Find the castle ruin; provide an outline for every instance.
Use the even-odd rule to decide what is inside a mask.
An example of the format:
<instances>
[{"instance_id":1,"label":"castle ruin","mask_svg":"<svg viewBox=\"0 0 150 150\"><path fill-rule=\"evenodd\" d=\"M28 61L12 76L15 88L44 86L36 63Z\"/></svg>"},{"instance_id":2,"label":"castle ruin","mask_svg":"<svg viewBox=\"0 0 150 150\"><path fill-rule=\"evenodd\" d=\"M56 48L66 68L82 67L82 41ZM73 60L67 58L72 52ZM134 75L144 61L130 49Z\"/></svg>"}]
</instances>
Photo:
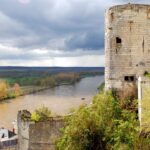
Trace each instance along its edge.
<instances>
[{"instance_id":1,"label":"castle ruin","mask_svg":"<svg viewBox=\"0 0 150 150\"><path fill-rule=\"evenodd\" d=\"M127 4L123 5L113 6L106 11L105 40L105 84L106 90L111 89L125 89L125 87L132 85L136 85L137 80L139 76L144 76L145 72L150 72L150 5L136 4Z\"/></svg>"}]
</instances>

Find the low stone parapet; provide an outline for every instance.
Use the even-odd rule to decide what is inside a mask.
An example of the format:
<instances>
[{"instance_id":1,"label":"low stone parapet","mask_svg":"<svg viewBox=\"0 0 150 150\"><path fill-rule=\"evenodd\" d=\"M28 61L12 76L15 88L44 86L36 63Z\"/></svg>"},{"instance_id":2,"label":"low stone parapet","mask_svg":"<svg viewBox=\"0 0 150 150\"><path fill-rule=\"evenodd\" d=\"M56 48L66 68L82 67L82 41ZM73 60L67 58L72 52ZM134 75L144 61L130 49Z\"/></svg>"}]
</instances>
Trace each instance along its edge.
<instances>
[{"instance_id":1,"label":"low stone parapet","mask_svg":"<svg viewBox=\"0 0 150 150\"><path fill-rule=\"evenodd\" d=\"M64 117L52 117L47 121L38 122L34 122L30 120L30 112L26 111L28 110L18 111L18 149L21 150L55 150L55 144L57 139L60 135L60 127L61 129L64 125ZM27 115L27 119L26 117Z\"/></svg>"}]
</instances>

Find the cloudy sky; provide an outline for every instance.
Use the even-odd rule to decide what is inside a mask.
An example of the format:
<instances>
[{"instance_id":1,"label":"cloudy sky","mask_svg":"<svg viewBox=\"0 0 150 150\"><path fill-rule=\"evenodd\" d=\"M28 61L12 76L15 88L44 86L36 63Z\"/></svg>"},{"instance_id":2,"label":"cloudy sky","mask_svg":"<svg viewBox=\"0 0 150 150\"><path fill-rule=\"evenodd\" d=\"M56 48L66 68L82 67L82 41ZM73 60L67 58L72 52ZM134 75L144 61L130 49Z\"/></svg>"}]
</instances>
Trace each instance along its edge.
<instances>
[{"instance_id":1,"label":"cloudy sky","mask_svg":"<svg viewBox=\"0 0 150 150\"><path fill-rule=\"evenodd\" d=\"M128 3L130 0L4 0L0 0L0 66L104 66L104 17L105 9L113 5ZM149 0L137 0L139 4L140 3L150 3ZM136 2L136 0L131 0L129 2Z\"/></svg>"}]
</instances>

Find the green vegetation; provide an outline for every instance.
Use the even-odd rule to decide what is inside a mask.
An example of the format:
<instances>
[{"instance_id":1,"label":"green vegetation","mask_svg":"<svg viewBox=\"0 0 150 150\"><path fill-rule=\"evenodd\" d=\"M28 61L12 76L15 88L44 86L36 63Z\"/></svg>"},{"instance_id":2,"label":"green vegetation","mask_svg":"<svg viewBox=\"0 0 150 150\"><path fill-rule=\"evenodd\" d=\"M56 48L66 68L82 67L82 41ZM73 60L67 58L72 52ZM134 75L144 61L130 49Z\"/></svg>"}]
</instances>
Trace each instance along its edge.
<instances>
[{"instance_id":1,"label":"green vegetation","mask_svg":"<svg viewBox=\"0 0 150 150\"><path fill-rule=\"evenodd\" d=\"M87 76L91 76L99 74L102 74L102 72L80 72L81 73L68 72L64 73L64 72L52 74L46 73L45 73L41 75L40 73L38 77L38 71L37 73L34 71L29 72L29 76L25 76L27 72L18 72L14 71L12 75L12 76L7 73L9 72L5 72L5 70L3 75L6 75L5 79L4 76L0 82L0 100L8 99L23 95L37 92L48 88L52 88L56 86L67 84L73 84L77 82L82 78Z\"/></svg>"},{"instance_id":2,"label":"green vegetation","mask_svg":"<svg viewBox=\"0 0 150 150\"><path fill-rule=\"evenodd\" d=\"M69 67L65 68L57 67L1 67L0 70L0 82L3 81L3 83L0 83L0 100L8 99L17 97L18 96L24 95L37 92L45 89L52 88L56 86L67 84L73 84L77 82L82 78L89 76L102 75L104 74L104 68L90 67L89 68L85 67Z\"/></svg>"},{"instance_id":3,"label":"green vegetation","mask_svg":"<svg viewBox=\"0 0 150 150\"><path fill-rule=\"evenodd\" d=\"M75 73L71 72L65 73L61 72L63 73L52 74L50 75L46 75L40 76L42 75L36 76L26 76L14 77L10 77L2 78L6 80L8 84L12 86L13 85L16 83L17 83L21 86L48 86L53 87L60 84L70 84L74 83L78 81L82 78L90 76L100 75L104 75L100 72L87 72Z\"/></svg>"},{"instance_id":4,"label":"green vegetation","mask_svg":"<svg viewBox=\"0 0 150 150\"><path fill-rule=\"evenodd\" d=\"M36 83L39 78L37 77L7 77L9 78L4 78L7 82L9 85L15 85L13 84L17 83L22 86L36 85Z\"/></svg>"},{"instance_id":5,"label":"green vegetation","mask_svg":"<svg viewBox=\"0 0 150 150\"><path fill-rule=\"evenodd\" d=\"M0 83L0 100L8 99L11 98L15 98L15 97L23 95L37 92L48 88L52 88L58 85L67 84L73 84L78 81L80 80L80 78L79 74L75 73L60 73L58 74L57 74L49 76L36 78L32 77L13 78L6 78L6 80L1 80Z\"/></svg>"},{"instance_id":6,"label":"green vegetation","mask_svg":"<svg viewBox=\"0 0 150 150\"><path fill-rule=\"evenodd\" d=\"M53 87L57 85L66 84L72 84L80 80L80 78L79 74L75 73L61 73L51 76L40 79L37 80L36 85L46 87Z\"/></svg>"},{"instance_id":7,"label":"green vegetation","mask_svg":"<svg viewBox=\"0 0 150 150\"><path fill-rule=\"evenodd\" d=\"M98 72L80 72L79 74L82 78L87 77L93 76L104 75L104 72L100 71Z\"/></svg>"},{"instance_id":8,"label":"green vegetation","mask_svg":"<svg viewBox=\"0 0 150 150\"><path fill-rule=\"evenodd\" d=\"M46 76L38 77L22 77L12 78L14 77L5 78L5 79L9 85L13 85L13 84L17 83L21 86L36 86L49 87L53 87L60 84L67 83L65 84L70 84L75 83L75 82L80 80L81 77L80 76L78 73L58 73L58 74Z\"/></svg>"},{"instance_id":9,"label":"green vegetation","mask_svg":"<svg viewBox=\"0 0 150 150\"><path fill-rule=\"evenodd\" d=\"M122 105L122 101L118 100L111 91L110 93L100 93L95 96L92 103L89 107L85 106L81 106L78 110L76 110L72 116L66 117L65 126L62 130L62 136L58 139L57 144L57 149L60 150L102 150L100 149L107 150L145 150L150 150L150 139L144 135L140 135L139 127L139 123L137 119L137 114L135 110L137 110L136 100L129 99L124 101L124 105ZM129 106L130 103L130 107L123 107L125 106Z\"/></svg>"},{"instance_id":10,"label":"green vegetation","mask_svg":"<svg viewBox=\"0 0 150 150\"><path fill-rule=\"evenodd\" d=\"M144 76L146 77L150 77L150 73L147 71L145 71Z\"/></svg>"},{"instance_id":11,"label":"green vegetation","mask_svg":"<svg viewBox=\"0 0 150 150\"><path fill-rule=\"evenodd\" d=\"M97 89L102 92L104 92L105 84L105 82L103 82Z\"/></svg>"},{"instance_id":12,"label":"green vegetation","mask_svg":"<svg viewBox=\"0 0 150 150\"><path fill-rule=\"evenodd\" d=\"M5 99L6 96L7 98L7 89L8 87L5 81L1 80L0 83L0 99Z\"/></svg>"},{"instance_id":13,"label":"green vegetation","mask_svg":"<svg viewBox=\"0 0 150 150\"><path fill-rule=\"evenodd\" d=\"M17 85L17 83L10 87L6 81L2 80L0 82L0 100L2 100L10 98L14 98L20 95L22 95L22 91L19 85L18 83Z\"/></svg>"},{"instance_id":14,"label":"green vegetation","mask_svg":"<svg viewBox=\"0 0 150 150\"><path fill-rule=\"evenodd\" d=\"M141 115L142 123L142 130L147 131L145 132L150 132L150 125L149 127L150 120L150 116L149 118L150 114L150 88L145 88L143 91L143 98L141 102L142 110L142 117Z\"/></svg>"},{"instance_id":15,"label":"green vegetation","mask_svg":"<svg viewBox=\"0 0 150 150\"><path fill-rule=\"evenodd\" d=\"M43 106L39 108L34 111L31 115L31 120L36 122L41 121L45 121L49 120L49 119L51 116L51 112L47 107Z\"/></svg>"}]
</instances>

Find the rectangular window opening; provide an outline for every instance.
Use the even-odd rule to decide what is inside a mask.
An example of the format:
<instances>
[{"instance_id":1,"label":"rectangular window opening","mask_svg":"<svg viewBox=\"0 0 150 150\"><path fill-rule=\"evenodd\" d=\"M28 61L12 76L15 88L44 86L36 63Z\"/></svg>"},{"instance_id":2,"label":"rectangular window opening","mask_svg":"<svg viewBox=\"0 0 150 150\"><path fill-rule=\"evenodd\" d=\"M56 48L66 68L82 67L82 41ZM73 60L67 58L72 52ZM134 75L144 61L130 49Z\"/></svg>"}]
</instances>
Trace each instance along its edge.
<instances>
[{"instance_id":1,"label":"rectangular window opening","mask_svg":"<svg viewBox=\"0 0 150 150\"><path fill-rule=\"evenodd\" d=\"M121 44L122 42L121 38L117 37L116 38L116 42L117 44Z\"/></svg>"},{"instance_id":2,"label":"rectangular window opening","mask_svg":"<svg viewBox=\"0 0 150 150\"><path fill-rule=\"evenodd\" d=\"M136 79L135 78L134 76L125 76L124 79L125 81L132 82Z\"/></svg>"}]
</instances>

